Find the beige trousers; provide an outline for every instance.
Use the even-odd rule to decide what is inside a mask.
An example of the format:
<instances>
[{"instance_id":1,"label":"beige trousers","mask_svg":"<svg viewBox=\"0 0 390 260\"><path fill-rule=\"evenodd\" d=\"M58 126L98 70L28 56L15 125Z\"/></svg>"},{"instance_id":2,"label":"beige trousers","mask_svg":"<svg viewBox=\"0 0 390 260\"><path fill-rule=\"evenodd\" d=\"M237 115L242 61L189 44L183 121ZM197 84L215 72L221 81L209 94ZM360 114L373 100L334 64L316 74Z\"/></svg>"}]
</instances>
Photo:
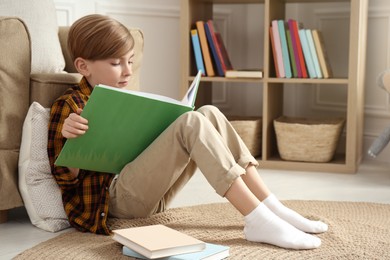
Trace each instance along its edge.
<instances>
[{"instance_id":1,"label":"beige trousers","mask_svg":"<svg viewBox=\"0 0 390 260\"><path fill-rule=\"evenodd\" d=\"M198 167L211 185L219 195L224 196L235 179L245 172L245 168L250 164L257 166L258 162L250 153L246 146L223 114L214 106L208 105L200 108L196 111L185 113L174 122L143 152L134 160L126 165L110 187L110 204L109 211L111 216L122 218L128 218L145 217L165 210L174 197L192 177Z\"/></svg>"}]
</instances>

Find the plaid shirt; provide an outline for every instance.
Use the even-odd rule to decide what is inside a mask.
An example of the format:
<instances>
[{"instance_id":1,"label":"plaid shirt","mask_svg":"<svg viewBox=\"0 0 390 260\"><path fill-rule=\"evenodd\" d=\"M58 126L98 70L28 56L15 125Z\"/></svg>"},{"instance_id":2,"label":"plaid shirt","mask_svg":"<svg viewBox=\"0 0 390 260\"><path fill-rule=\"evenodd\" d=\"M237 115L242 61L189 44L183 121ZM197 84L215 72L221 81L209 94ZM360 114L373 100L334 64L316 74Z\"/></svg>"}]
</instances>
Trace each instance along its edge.
<instances>
[{"instance_id":1,"label":"plaid shirt","mask_svg":"<svg viewBox=\"0 0 390 260\"><path fill-rule=\"evenodd\" d=\"M62 135L61 131L64 121L71 113L75 113L78 108L83 108L88 100L93 88L92 88L84 77L80 83L67 90L62 96L55 101L51 108L48 137L48 154L52 172L61 190L64 207L70 223L75 228L83 232L90 232L100 234L110 234L110 230L107 226L109 195L109 187L114 176L114 174L89 171L80 169L79 174L76 178L72 175L67 167L54 166L55 160L59 154L66 140Z\"/></svg>"}]
</instances>

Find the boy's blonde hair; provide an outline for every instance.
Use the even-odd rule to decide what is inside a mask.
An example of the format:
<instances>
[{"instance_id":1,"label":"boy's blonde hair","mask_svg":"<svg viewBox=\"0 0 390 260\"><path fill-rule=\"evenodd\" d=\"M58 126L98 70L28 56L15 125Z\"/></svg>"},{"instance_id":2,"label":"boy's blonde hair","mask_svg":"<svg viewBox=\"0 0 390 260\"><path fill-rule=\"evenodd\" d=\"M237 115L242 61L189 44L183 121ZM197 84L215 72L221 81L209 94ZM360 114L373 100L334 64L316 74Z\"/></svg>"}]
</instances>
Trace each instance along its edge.
<instances>
[{"instance_id":1,"label":"boy's blonde hair","mask_svg":"<svg viewBox=\"0 0 390 260\"><path fill-rule=\"evenodd\" d=\"M83 17L74 22L69 31L68 40L68 47L73 60L79 57L84 59L96 61L111 58L120 58L132 50L134 46L134 40L128 29L121 23L110 17L98 14L91 14Z\"/></svg>"}]
</instances>

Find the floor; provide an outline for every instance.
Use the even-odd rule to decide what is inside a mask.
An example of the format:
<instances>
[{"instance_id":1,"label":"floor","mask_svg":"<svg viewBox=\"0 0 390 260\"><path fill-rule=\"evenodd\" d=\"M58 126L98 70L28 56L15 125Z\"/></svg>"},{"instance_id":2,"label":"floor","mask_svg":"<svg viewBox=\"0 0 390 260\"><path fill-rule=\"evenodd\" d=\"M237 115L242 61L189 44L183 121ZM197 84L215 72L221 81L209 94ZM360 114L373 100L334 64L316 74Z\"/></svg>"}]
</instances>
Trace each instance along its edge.
<instances>
[{"instance_id":1,"label":"floor","mask_svg":"<svg viewBox=\"0 0 390 260\"><path fill-rule=\"evenodd\" d=\"M355 174L344 174L328 173L281 171L275 170L259 170L260 174L276 196L282 200L292 199L311 200L354 201L359 201L385 203L390 204L390 164L380 163L369 161L361 164L359 171ZM11 259L19 253L39 243L54 237L64 232L68 232L70 229L57 233L52 233L44 231L32 226L24 209L19 207L18 209L11 210L8 223L0 224L0 260ZM225 200L217 195L207 183L201 172L197 172L190 182L178 196L173 203L173 207L196 205L197 204L217 202L224 202Z\"/></svg>"}]
</instances>

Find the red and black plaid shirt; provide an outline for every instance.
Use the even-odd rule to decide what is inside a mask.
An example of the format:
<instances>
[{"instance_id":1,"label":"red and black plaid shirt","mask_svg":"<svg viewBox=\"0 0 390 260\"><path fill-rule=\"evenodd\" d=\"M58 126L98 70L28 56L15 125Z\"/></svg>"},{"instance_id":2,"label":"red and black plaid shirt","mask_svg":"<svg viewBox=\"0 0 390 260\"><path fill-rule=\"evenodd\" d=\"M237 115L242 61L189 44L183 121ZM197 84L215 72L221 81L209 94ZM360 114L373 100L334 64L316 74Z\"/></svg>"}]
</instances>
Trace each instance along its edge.
<instances>
[{"instance_id":1,"label":"red and black plaid shirt","mask_svg":"<svg viewBox=\"0 0 390 260\"><path fill-rule=\"evenodd\" d=\"M61 131L64 121L71 113L75 113L78 108L83 108L88 100L93 88L92 88L84 77L79 84L69 89L59 98L54 103L51 108L48 137L48 154L52 172L61 190L64 207L70 223L75 228L81 231L107 235L111 233L107 225L109 194L109 187L114 176L114 174L89 171L80 169L77 179L72 175L68 168L53 165L62 148L66 140L62 135Z\"/></svg>"}]
</instances>

